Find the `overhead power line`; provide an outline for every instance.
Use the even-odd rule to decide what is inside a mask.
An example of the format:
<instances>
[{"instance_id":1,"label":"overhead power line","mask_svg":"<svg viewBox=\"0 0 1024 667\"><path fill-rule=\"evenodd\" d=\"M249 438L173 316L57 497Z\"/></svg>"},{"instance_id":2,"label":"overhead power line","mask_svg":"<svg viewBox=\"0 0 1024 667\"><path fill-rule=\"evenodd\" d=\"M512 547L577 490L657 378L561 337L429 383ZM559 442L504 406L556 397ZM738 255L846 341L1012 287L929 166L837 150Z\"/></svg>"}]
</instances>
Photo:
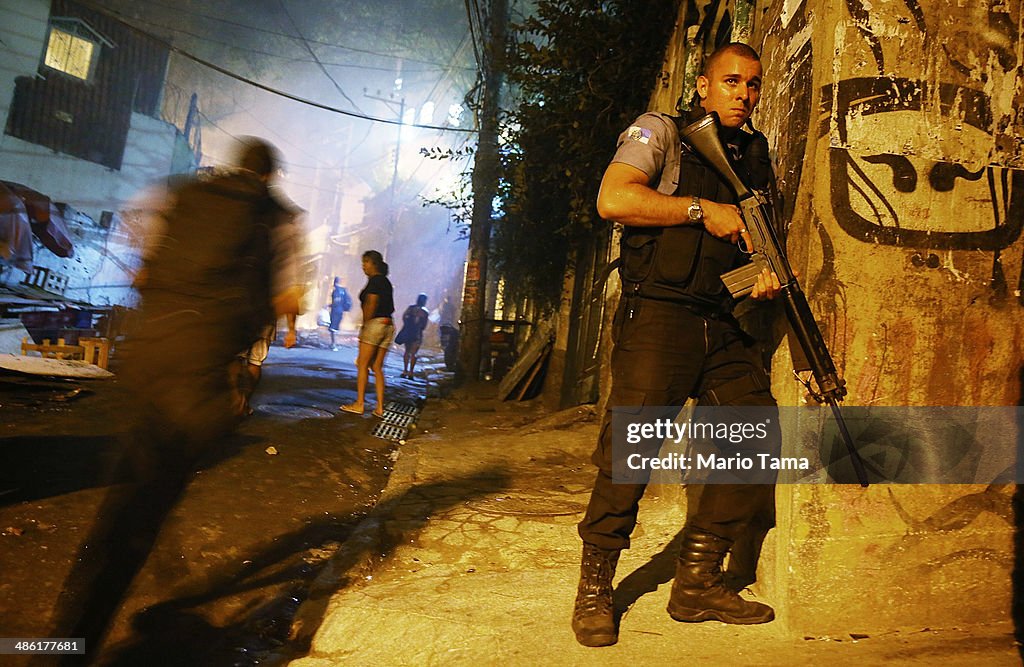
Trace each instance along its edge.
<instances>
[{"instance_id":1,"label":"overhead power line","mask_svg":"<svg viewBox=\"0 0 1024 667\"><path fill-rule=\"evenodd\" d=\"M134 24L141 24L183 35L208 43L222 45L242 52L251 53L294 62L313 63L318 61L310 58L298 58L294 56L271 52L247 46L242 46L226 41L209 37L187 30L140 18L126 16L112 10L110 11L128 25L129 20ZM323 66L340 67L370 71L381 71L394 72L394 67L387 67L328 61L320 59ZM421 68L405 69L405 71L418 73L429 72L445 72L457 70L475 70L471 67L447 66L429 61L413 60L417 62L435 65L431 68ZM366 52L388 58L398 58L395 56ZM298 41L293 35L290 39Z\"/></svg>"},{"instance_id":2,"label":"overhead power line","mask_svg":"<svg viewBox=\"0 0 1024 667\"><path fill-rule=\"evenodd\" d=\"M186 14L257 32L283 37L294 40L298 40L294 35L242 23L169 4L148 0L147 4L151 4L166 8L171 9L177 14ZM420 59L406 55L359 48L312 38L301 38L306 42L354 52L377 56L440 66L442 64L435 61ZM110 12L124 18L130 18L115 10L107 10ZM132 19L153 25L161 25L132 17ZM177 29L161 26L173 30ZM193 35L202 39L206 39L199 36Z\"/></svg>"},{"instance_id":3,"label":"overhead power line","mask_svg":"<svg viewBox=\"0 0 1024 667\"><path fill-rule=\"evenodd\" d=\"M403 123L401 119L395 120L377 117L346 110L295 95L253 80L203 59L160 38L150 33L146 33L153 39L162 44L171 51L219 73L275 95L309 106L340 115L380 123L392 125L404 125L412 127L448 132L471 133L478 133L478 129L442 126L412 123ZM134 28L130 23L117 13L95 5L90 2L83 1L80 3L93 10L110 17Z\"/></svg>"},{"instance_id":4,"label":"overhead power line","mask_svg":"<svg viewBox=\"0 0 1024 667\"><path fill-rule=\"evenodd\" d=\"M345 100L346 100L356 109L361 111L357 105L342 88L335 78L328 72L307 41L288 9L285 0L279 0L279 4L305 48L323 73L332 83Z\"/></svg>"},{"instance_id":5,"label":"overhead power line","mask_svg":"<svg viewBox=\"0 0 1024 667\"><path fill-rule=\"evenodd\" d=\"M480 54L479 39L477 34L477 30L474 24L473 6L471 6L470 0L464 0L466 9L470 35L471 37L475 60L477 64L478 72L483 68L483 61ZM482 25L480 28L482 38Z\"/></svg>"},{"instance_id":6,"label":"overhead power line","mask_svg":"<svg viewBox=\"0 0 1024 667\"><path fill-rule=\"evenodd\" d=\"M170 50L224 75L273 94L316 108L346 116L376 122L393 125L405 125L418 128L442 131L469 133L478 133L477 129L470 129L412 123L404 123L400 120L381 118L345 110L311 100L280 90L250 79L207 61L172 45L168 45Z\"/></svg>"}]
</instances>

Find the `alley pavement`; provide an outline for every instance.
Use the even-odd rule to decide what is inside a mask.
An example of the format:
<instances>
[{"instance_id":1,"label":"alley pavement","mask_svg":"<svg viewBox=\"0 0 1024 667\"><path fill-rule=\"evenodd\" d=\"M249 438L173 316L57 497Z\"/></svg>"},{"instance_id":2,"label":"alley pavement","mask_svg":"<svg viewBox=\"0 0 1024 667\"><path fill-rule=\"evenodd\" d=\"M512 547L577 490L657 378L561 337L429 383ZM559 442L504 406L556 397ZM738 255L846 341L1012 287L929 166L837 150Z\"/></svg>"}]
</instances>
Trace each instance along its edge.
<instances>
[{"instance_id":1,"label":"alley pavement","mask_svg":"<svg viewBox=\"0 0 1024 667\"><path fill-rule=\"evenodd\" d=\"M731 626L715 622L684 624L673 621L665 612L681 526L683 491L677 486L650 486L630 550L624 552L616 576L615 608L622 613L619 642L613 647L587 648L577 644L569 625L579 570L580 543L574 527L586 505L594 472L588 460L598 432L597 418L590 405L547 415L536 404L497 402L493 385L478 385L428 403L416 430L399 449L398 461L380 501L322 573L296 617L287 654L279 654L270 664L289 662L294 667L327 667L337 665L802 665L807 664L1020 665L1011 627L909 628L873 635L855 629L829 636L805 637L788 632L784 611L775 622L757 626ZM768 603L756 584L747 594Z\"/></svg>"},{"instance_id":2,"label":"alley pavement","mask_svg":"<svg viewBox=\"0 0 1024 667\"><path fill-rule=\"evenodd\" d=\"M327 348L324 331L305 332L302 346L289 349L274 345L253 401L255 412L205 460L162 527L160 536L113 622L105 647L87 647L89 658L105 665L253 665L286 640L293 612L305 595L306 587L375 504L392 470L396 444L371 435L380 421L369 416L374 400L363 417L338 412L338 406L354 400L356 340L347 335L336 352ZM0 451L4 465L0 471L0 637L47 637L56 601L73 561L104 497L129 479L106 477L122 446L124 391L116 377L109 380L73 382L8 373L0 384ZM400 380L401 357L392 351L385 369L389 380L388 399L415 406L428 391L424 380ZM0 666L25 664L24 656L1 655Z\"/></svg>"}]
</instances>

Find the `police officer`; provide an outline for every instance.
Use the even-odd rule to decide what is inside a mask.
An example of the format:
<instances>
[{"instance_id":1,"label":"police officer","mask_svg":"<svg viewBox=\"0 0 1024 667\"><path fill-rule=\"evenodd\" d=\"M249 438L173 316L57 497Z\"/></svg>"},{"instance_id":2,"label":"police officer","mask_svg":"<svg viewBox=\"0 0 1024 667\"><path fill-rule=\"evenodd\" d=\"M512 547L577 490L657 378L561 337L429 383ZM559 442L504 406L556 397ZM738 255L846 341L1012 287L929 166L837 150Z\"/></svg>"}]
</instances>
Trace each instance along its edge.
<instances>
[{"instance_id":1,"label":"police officer","mask_svg":"<svg viewBox=\"0 0 1024 667\"><path fill-rule=\"evenodd\" d=\"M112 477L131 481L108 492L66 578L52 618L52 636L83 637L95 652L136 574L144 564L166 518L186 488L201 460L213 454L240 421L229 374L238 353L254 343L267 323L284 314L292 332L302 289L286 277L294 275L294 245L284 239L297 231L279 229L294 212L269 189L279 161L276 149L264 140L243 137L240 144L239 169L201 179L190 179L175 186L147 243L143 274L137 280L142 302L141 322L121 350L128 422L124 452Z\"/></svg>"},{"instance_id":2,"label":"police officer","mask_svg":"<svg viewBox=\"0 0 1024 667\"><path fill-rule=\"evenodd\" d=\"M759 99L763 71L758 54L746 44L731 43L713 52L696 82L699 103L682 119L648 112L619 136L617 152L604 174L597 204L601 217L624 224L620 271L623 291L613 324L612 387L609 406L680 406L692 396L702 405L775 406L758 346L731 314L733 303L719 276L745 261L737 242L751 243L729 185L679 141L679 128L715 111L720 121L720 136L734 167L750 188L765 189L773 179L764 135L745 127ZM688 514L668 610L675 620L694 622L709 620L740 624L769 622L775 615L769 606L743 599L737 592L753 581L760 541L774 523L774 486L769 484L709 485L688 489ZM611 413L608 409L593 460L599 471L587 511L577 529L583 541L581 576L572 622L578 642L587 646L606 646L618 641L612 603L612 583L620 551L628 547L645 484L612 483ZM758 300L773 299L781 288L776 274L766 271L759 276L751 297ZM722 563L731 550L729 579L723 578Z\"/></svg>"}]
</instances>

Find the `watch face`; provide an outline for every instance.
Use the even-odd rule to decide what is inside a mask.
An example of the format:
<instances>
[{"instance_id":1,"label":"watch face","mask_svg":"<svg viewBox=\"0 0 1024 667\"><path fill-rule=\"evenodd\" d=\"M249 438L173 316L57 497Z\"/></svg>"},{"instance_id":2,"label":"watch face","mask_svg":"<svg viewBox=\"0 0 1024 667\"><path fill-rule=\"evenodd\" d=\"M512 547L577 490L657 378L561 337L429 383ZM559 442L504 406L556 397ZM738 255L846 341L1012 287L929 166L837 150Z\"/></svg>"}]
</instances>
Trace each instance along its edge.
<instances>
[{"instance_id":1,"label":"watch face","mask_svg":"<svg viewBox=\"0 0 1024 667\"><path fill-rule=\"evenodd\" d=\"M702 218L702 210L699 204L694 203L689 206L688 210L688 214L691 221L696 221Z\"/></svg>"}]
</instances>

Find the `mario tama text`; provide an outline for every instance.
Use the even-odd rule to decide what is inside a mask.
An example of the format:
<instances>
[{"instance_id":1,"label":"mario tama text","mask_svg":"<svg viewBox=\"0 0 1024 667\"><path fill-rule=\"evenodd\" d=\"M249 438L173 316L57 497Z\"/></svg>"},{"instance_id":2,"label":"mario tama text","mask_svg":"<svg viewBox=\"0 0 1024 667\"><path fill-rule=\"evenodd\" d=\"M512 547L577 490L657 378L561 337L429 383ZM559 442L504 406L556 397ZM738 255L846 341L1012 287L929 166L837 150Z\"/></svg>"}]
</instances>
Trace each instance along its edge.
<instances>
[{"instance_id":1,"label":"mario tama text","mask_svg":"<svg viewBox=\"0 0 1024 667\"><path fill-rule=\"evenodd\" d=\"M760 470L810 470L810 463L808 457L788 457L776 456L766 453L758 453L750 455L735 454L731 456L713 452L691 456L670 452L662 456L648 457L638 453L629 454L626 459L626 465L631 471L648 470L682 470L751 471L756 468Z\"/></svg>"},{"instance_id":2,"label":"mario tama text","mask_svg":"<svg viewBox=\"0 0 1024 667\"><path fill-rule=\"evenodd\" d=\"M853 465L831 409L823 406L778 407L756 406L672 406L612 407L612 476L615 483L752 484L801 483L857 483ZM931 484L969 484L1024 483L1024 465L1016 466L1018 443L1024 443L1024 409L1018 406L948 407L852 407L843 407L842 414L872 483Z\"/></svg>"},{"instance_id":3,"label":"mario tama text","mask_svg":"<svg viewBox=\"0 0 1024 667\"><path fill-rule=\"evenodd\" d=\"M613 412L613 480L625 483L649 483L655 471L671 471L679 473L683 481L690 483L774 483L779 470L785 468L810 470L810 461L802 457L782 460L777 409L773 407L745 408L725 408L721 407L689 409L646 407L642 409L622 409Z\"/></svg>"},{"instance_id":4,"label":"mario tama text","mask_svg":"<svg viewBox=\"0 0 1024 667\"><path fill-rule=\"evenodd\" d=\"M625 464L631 470L692 470L741 471L790 469L797 470L810 470L810 463L808 457L786 457L776 456L767 451L750 451L730 453L715 451L703 452L696 448L690 456L668 451L662 456L646 456L638 452L628 454ZM711 440L739 445L751 440L758 440L767 448L770 435L771 418L765 418L763 422L754 423L739 421L703 421L695 422L691 419L674 421L664 417L650 422L631 422L626 425L627 444L639 445L647 438L680 445L686 438L700 441Z\"/></svg>"}]
</instances>

